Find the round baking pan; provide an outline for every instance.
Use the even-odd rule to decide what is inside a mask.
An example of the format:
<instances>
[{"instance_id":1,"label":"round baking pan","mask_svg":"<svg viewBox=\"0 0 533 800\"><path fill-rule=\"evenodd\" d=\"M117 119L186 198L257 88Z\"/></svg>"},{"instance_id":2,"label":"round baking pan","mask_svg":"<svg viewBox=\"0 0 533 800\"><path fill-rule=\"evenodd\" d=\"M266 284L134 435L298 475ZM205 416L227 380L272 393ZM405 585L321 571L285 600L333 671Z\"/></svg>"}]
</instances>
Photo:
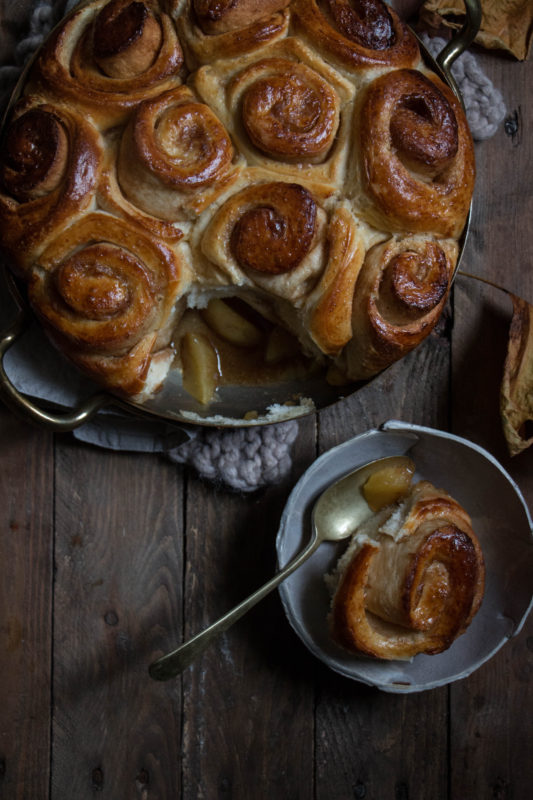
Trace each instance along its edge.
<instances>
[{"instance_id":1,"label":"round baking pan","mask_svg":"<svg viewBox=\"0 0 533 800\"><path fill-rule=\"evenodd\" d=\"M299 417L326 407L351 394L363 385L359 383L338 387L329 385L323 377L317 377L272 383L263 386L231 385L219 387L216 399L207 406L202 405L183 389L180 370L172 368L161 391L142 404L119 398L94 386L94 391L88 391L87 398L76 402L74 407L66 409L33 397L20 391L6 369L6 355L25 335L29 327L35 324L35 318L25 299L24 289L19 287L9 270L9 265L4 265L5 276L18 308L18 313L14 322L0 337L0 395L10 409L33 422L56 431L72 430L91 419L100 409L112 406L133 415L176 423L223 427L236 426L254 426ZM480 26L481 10L478 0L466 0L466 18L464 26L450 41L435 60L420 42L420 49L427 64L461 97L451 72L452 63L472 42ZM16 86L3 118L2 129L12 107L22 92L28 71L37 53L27 65ZM458 268L467 238L470 214L459 242Z\"/></svg>"}]
</instances>

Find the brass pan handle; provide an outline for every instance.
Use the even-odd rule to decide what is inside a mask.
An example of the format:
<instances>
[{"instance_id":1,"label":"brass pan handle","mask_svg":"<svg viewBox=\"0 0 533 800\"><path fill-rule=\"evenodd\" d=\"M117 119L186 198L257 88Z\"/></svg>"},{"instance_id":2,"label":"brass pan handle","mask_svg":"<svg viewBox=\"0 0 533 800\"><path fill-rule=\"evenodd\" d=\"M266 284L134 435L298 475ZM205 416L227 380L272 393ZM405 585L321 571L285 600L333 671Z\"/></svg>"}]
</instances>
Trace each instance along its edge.
<instances>
[{"instance_id":1,"label":"brass pan handle","mask_svg":"<svg viewBox=\"0 0 533 800\"><path fill-rule=\"evenodd\" d=\"M436 62L443 72L454 90L459 95L456 83L451 73L451 68L453 63L470 45L474 40L480 28L482 16L482 12L480 0L464 0L466 13L465 21L462 27L457 34L455 34L436 58Z\"/></svg>"},{"instance_id":2,"label":"brass pan handle","mask_svg":"<svg viewBox=\"0 0 533 800\"><path fill-rule=\"evenodd\" d=\"M54 413L42 409L26 396L19 392L7 376L4 366L4 357L8 350L27 328L28 324L28 319L24 311L20 311L14 322L0 337L0 396L9 409L29 421L53 431L60 432L65 432L73 430L89 420L103 407L111 405L114 401L110 395L102 392L94 395L82 403L78 408L71 411Z\"/></svg>"}]
</instances>

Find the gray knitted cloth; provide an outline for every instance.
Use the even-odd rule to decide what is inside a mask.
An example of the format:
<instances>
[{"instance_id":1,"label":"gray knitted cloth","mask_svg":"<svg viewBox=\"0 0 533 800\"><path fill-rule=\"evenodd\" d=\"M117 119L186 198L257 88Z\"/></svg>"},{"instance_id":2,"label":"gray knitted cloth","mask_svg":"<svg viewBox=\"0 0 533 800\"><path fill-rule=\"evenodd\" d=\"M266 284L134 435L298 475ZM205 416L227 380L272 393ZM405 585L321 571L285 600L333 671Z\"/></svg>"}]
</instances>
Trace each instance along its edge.
<instances>
[{"instance_id":1,"label":"gray knitted cloth","mask_svg":"<svg viewBox=\"0 0 533 800\"><path fill-rule=\"evenodd\" d=\"M258 488L279 482L289 471L292 463L290 453L290 449L298 434L298 423L293 421L261 427L226 430L212 430L204 429L188 442L166 453L175 463L191 465L203 477L239 491L253 491Z\"/></svg>"},{"instance_id":2,"label":"gray knitted cloth","mask_svg":"<svg viewBox=\"0 0 533 800\"><path fill-rule=\"evenodd\" d=\"M506 108L501 94L483 72L474 56L470 52L465 52L454 62L451 70L463 98L470 129L474 140L479 141L493 136L506 115ZM426 34L422 34L421 39L432 56L436 57L443 49L446 44L445 39L438 37L430 37Z\"/></svg>"}]
</instances>

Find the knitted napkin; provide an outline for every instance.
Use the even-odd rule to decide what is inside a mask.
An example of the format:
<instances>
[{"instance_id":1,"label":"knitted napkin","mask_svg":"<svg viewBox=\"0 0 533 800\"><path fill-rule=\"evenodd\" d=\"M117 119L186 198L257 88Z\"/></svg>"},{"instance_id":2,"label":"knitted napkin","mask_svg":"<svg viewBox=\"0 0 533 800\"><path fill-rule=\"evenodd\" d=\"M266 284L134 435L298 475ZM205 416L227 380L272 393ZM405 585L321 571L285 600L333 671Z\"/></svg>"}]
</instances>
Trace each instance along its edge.
<instances>
[{"instance_id":1,"label":"knitted napkin","mask_svg":"<svg viewBox=\"0 0 533 800\"><path fill-rule=\"evenodd\" d=\"M506 115L506 108L501 94L483 72L477 60L471 53L466 51L453 63L451 71L461 93L463 100L470 129L474 140L479 141L489 138L493 136ZM444 48L447 42L441 37L431 37L423 32L420 37L430 54L435 58Z\"/></svg>"},{"instance_id":2,"label":"knitted napkin","mask_svg":"<svg viewBox=\"0 0 533 800\"><path fill-rule=\"evenodd\" d=\"M201 476L223 487L238 491L249 492L279 481L291 468L291 447L298 434L298 423L294 420L276 424L226 430L188 427L185 433L164 423L133 420L118 414L101 412L94 420L72 432L77 439L110 449L140 452L162 452L175 463L192 466ZM471 54L465 53L455 61L452 71L464 98L467 117L475 140L483 140L494 134L506 113L501 94L484 74ZM27 59L43 41L63 13L76 5L75 0L66 3L37 0L30 18L28 33L16 46L11 64L0 66L0 111L6 102ZM32 361L33 347L14 349L9 353L9 377L21 392L70 405L66 390L51 397L48 375L64 374L68 369L48 344L43 342L46 356L39 355L38 362ZM444 40L424 36L424 41L431 54L437 54L444 46ZM0 297L0 325L8 321L6 298Z\"/></svg>"}]
</instances>

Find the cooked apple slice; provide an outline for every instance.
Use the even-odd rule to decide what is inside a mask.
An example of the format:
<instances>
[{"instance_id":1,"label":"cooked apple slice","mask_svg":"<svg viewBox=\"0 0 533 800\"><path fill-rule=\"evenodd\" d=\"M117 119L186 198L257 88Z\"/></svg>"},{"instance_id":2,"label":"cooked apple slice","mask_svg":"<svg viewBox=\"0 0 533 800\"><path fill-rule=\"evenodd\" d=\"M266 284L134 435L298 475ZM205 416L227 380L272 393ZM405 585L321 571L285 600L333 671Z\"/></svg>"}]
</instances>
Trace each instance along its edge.
<instances>
[{"instance_id":1,"label":"cooked apple slice","mask_svg":"<svg viewBox=\"0 0 533 800\"><path fill-rule=\"evenodd\" d=\"M201 333L186 332L182 337L180 350L183 372L183 388L202 404L208 404L213 397L217 386L220 374L217 352L207 337Z\"/></svg>"},{"instance_id":2,"label":"cooked apple slice","mask_svg":"<svg viewBox=\"0 0 533 800\"><path fill-rule=\"evenodd\" d=\"M254 347L261 343L263 335L260 329L249 320L232 308L223 300L214 297L201 312L203 319L216 334L225 340L241 347Z\"/></svg>"},{"instance_id":3,"label":"cooked apple slice","mask_svg":"<svg viewBox=\"0 0 533 800\"><path fill-rule=\"evenodd\" d=\"M413 475L415 471L415 465L411 459L400 456L390 465L386 466L372 474L363 486L363 494L370 508L374 511L378 511L384 507L402 498L409 492Z\"/></svg>"}]
</instances>

